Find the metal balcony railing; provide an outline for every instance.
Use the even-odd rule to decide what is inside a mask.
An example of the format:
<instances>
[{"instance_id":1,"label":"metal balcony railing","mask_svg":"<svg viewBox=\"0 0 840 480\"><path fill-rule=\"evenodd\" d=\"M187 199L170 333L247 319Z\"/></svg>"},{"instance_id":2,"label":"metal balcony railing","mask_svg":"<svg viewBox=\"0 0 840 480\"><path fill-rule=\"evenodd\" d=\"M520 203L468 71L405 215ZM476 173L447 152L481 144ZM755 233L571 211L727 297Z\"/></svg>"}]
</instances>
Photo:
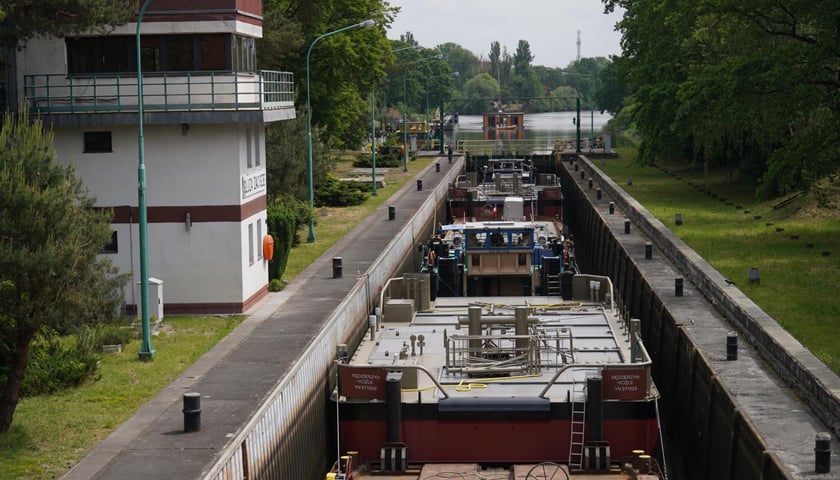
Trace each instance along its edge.
<instances>
[{"instance_id":1,"label":"metal balcony railing","mask_svg":"<svg viewBox=\"0 0 840 480\"><path fill-rule=\"evenodd\" d=\"M243 72L204 72L175 72L144 74L142 82L144 112L224 111L265 110L294 108L294 86L292 73L275 71ZM68 76L64 74L25 75L25 97L31 112L47 114L102 113L136 112L138 108L138 88L136 76L121 76L113 74L103 74L80 76Z\"/></svg>"}]
</instances>

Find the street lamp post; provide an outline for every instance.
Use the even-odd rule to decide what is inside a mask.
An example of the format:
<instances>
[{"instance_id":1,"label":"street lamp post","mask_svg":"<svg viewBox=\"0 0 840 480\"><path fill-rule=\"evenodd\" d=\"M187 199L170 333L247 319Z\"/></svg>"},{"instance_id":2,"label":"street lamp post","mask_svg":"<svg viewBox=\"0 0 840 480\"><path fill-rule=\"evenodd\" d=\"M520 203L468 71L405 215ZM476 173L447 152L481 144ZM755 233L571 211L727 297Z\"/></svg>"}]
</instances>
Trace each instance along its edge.
<instances>
[{"instance_id":1,"label":"street lamp post","mask_svg":"<svg viewBox=\"0 0 840 480\"><path fill-rule=\"evenodd\" d=\"M140 268L141 312L141 344L139 352L139 360L147 361L152 359L155 351L151 343L149 305L149 276L148 269L146 187L146 180L144 158L143 117L143 89L141 65L140 31L143 17L151 0L145 0L137 15L136 32L136 59L138 106L138 191Z\"/></svg>"},{"instance_id":2,"label":"street lamp post","mask_svg":"<svg viewBox=\"0 0 840 480\"><path fill-rule=\"evenodd\" d=\"M358 28L368 28L375 24L374 20L368 18L368 20L329 32L316 37L310 45L307 52L306 59L306 82L307 96L306 100L307 122L307 162L308 184L309 203L310 209L314 209L313 167L312 135L311 120L310 91L310 55L313 48L321 39L341 32ZM312 243L315 241L314 228L314 219L310 219L309 226L309 231L307 239L308 243Z\"/></svg>"},{"instance_id":3,"label":"street lamp post","mask_svg":"<svg viewBox=\"0 0 840 480\"><path fill-rule=\"evenodd\" d=\"M372 191L371 195L376 196L377 194L376 165L376 141L375 118L376 105L375 98L375 90L373 87L371 90L371 140L372 162Z\"/></svg>"},{"instance_id":4,"label":"street lamp post","mask_svg":"<svg viewBox=\"0 0 840 480\"><path fill-rule=\"evenodd\" d=\"M402 128L403 132L403 172L407 171L408 148L407 137L407 69L404 73L404 96L403 94L404 111ZM414 63L419 63L427 60L438 59L442 59L444 54L438 54L433 56L427 57L419 60Z\"/></svg>"},{"instance_id":5,"label":"street lamp post","mask_svg":"<svg viewBox=\"0 0 840 480\"><path fill-rule=\"evenodd\" d=\"M426 77L426 129L426 150L431 150L430 134L429 123L429 80L432 79L450 75L454 77L458 77L460 73L456 71L449 74L439 75L431 77ZM442 128L442 123L440 127Z\"/></svg>"}]
</instances>

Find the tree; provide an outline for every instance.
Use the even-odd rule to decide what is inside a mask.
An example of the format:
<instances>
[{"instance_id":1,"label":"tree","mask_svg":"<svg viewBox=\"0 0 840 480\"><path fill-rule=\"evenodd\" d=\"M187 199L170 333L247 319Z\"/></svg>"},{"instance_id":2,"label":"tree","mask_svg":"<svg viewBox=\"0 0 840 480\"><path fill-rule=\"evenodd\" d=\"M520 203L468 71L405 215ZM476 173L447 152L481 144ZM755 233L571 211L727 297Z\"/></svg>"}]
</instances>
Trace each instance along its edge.
<instances>
[{"instance_id":1,"label":"tree","mask_svg":"<svg viewBox=\"0 0 840 480\"><path fill-rule=\"evenodd\" d=\"M19 399L31 342L40 331L59 330L86 322L106 321L115 315L122 299L121 289L124 279L113 275L115 270L107 259L97 259L97 254L111 239L110 221L113 213L94 209L94 199L87 196L80 180L74 177L73 168L55 163L52 132L45 132L39 119L31 122L25 110L16 116L7 113L0 129L0 371L0 432L8 432Z\"/></svg>"},{"instance_id":2,"label":"tree","mask_svg":"<svg viewBox=\"0 0 840 480\"><path fill-rule=\"evenodd\" d=\"M491 100L499 97L500 93L500 88L498 82L488 74L482 73L471 79L465 84L464 91L465 96L469 101L464 108L464 113L481 113L487 110L487 106Z\"/></svg>"},{"instance_id":3,"label":"tree","mask_svg":"<svg viewBox=\"0 0 840 480\"><path fill-rule=\"evenodd\" d=\"M0 31L0 40L6 45L12 45L36 35L50 35L61 37L89 31L107 32L112 27L125 24L137 10L137 0L4 0L2 4L3 27Z\"/></svg>"}]
</instances>

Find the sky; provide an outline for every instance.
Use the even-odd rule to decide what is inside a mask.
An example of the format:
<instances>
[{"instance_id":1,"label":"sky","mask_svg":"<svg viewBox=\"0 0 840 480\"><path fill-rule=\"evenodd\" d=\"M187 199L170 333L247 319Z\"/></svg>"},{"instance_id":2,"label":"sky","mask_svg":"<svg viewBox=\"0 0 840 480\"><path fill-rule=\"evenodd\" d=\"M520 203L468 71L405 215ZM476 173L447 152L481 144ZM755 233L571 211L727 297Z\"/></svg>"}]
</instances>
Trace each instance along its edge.
<instances>
[{"instance_id":1,"label":"sky","mask_svg":"<svg viewBox=\"0 0 840 480\"><path fill-rule=\"evenodd\" d=\"M402 7L386 36L391 39L398 39L407 32L411 32L418 43L425 48L433 48L441 43L453 42L471 51L477 56L487 58L491 42L498 41L513 56L520 40L527 40L534 58L532 65L565 68L577 58L577 30L581 32L580 58L615 55L620 54L620 36L614 26L621 18L621 12L605 15L601 0L387 0L390 5Z\"/></svg>"}]
</instances>

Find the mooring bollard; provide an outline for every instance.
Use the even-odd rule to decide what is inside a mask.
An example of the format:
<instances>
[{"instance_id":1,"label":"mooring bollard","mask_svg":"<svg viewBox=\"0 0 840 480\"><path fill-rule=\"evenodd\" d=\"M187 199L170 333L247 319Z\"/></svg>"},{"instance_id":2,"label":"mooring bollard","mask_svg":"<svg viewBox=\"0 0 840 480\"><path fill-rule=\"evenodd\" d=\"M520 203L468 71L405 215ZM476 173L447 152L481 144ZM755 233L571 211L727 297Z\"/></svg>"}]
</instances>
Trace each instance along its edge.
<instances>
[{"instance_id":1,"label":"mooring bollard","mask_svg":"<svg viewBox=\"0 0 840 480\"><path fill-rule=\"evenodd\" d=\"M422 191L423 187L423 183L421 179L418 179L416 182L417 191Z\"/></svg>"},{"instance_id":2,"label":"mooring bollard","mask_svg":"<svg viewBox=\"0 0 840 480\"><path fill-rule=\"evenodd\" d=\"M578 171L579 169L579 165L576 163L573 164L574 170L574 171Z\"/></svg>"},{"instance_id":3,"label":"mooring bollard","mask_svg":"<svg viewBox=\"0 0 840 480\"><path fill-rule=\"evenodd\" d=\"M624 232L625 234L629 234L630 232L630 220L626 218L624 220Z\"/></svg>"},{"instance_id":4,"label":"mooring bollard","mask_svg":"<svg viewBox=\"0 0 840 480\"><path fill-rule=\"evenodd\" d=\"M183 394L183 414L184 432L189 433L199 431L201 428L201 419L200 394L193 392Z\"/></svg>"},{"instance_id":5,"label":"mooring bollard","mask_svg":"<svg viewBox=\"0 0 840 480\"><path fill-rule=\"evenodd\" d=\"M615 204L614 202L610 202L609 205L609 214L614 214L615 212Z\"/></svg>"},{"instance_id":6,"label":"mooring bollard","mask_svg":"<svg viewBox=\"0 0 840 480\"><path fill-rule=\"evenodd\" d=\"M388 209L388 219L389 221L393 221L395 218L395 207L393 206L389 206Z\"/></svg>"},{"instance_id":7,"label":"mooring bollard","mask_svg":"<svg viewBox=\"0 0 840 480\"><path fill-rule=\"evenodd\" d=\"M342 266L343 258L341 257L332 257L332 264L333 278L341 278L342 276L343 264Z\"/></svg>"},{"instance_id":8,"label":"mooring bollard","mask_svg":"<svg viewBox=\"0 0 840 480\"><path fill-rule=\"evenodd\" d=\"M596 199L601 200L602 198L602 192L601 188L597 188L596 191Z\"/></svg>"},{"instance_id":9,"label":"mooring bollard","mask_svg":"<svg viewBox=\"0 0 840 480\"><path fill-rule=\"evenodd\" d=\"M830 473L830 461L831 435L827 432L820 432L816 434L814 452L815 450L815 473Z\"/></svg>"},{"instance_id":10,"label":"mooring bollard","mask_svg":"<svg viewBox=\"0 0 840 480\"><path fill-rule=\"evenodd\" d=\"M738 335L734 332L728 332L726 340L726 357L728 361L732 361L737 360L738 354Z\"/></svg>"},{"instance_id":11,"label":"mooring bollard","mask_svg":"<svg viewBox=\"0 0 840 480\"><path fill-rule=\"evenodd\" d=\"M677 213L676 215L675 213L675 225L679 226L683 224L683 217L681 213Z\"/></svg>"},{"instance_id":12,"label":"mooring bollard","mask_svg":"<svg viewBox=\"0 0 840 480\"><path fill-rule=\"evenodd\" d=\"M675 296L678 297L682 297L683 295L683 279L682 277L679 277L675 278Z\"/></svg>"},{"instance_id":13,"label":"mooring bollard","mask_svg":"<svg viewBox=\"0 0 840 480\"><path fill-rule=\"evenodd\" d=\"M435 165L436 173L439 173L440 171L440 163L436 163Z\"/></svg>"},{"instance_id":14,"label":"mooring bollard","mask_svg":"<svg viewBox=\"0 0 840 480\"><path fill-rule=\"evenodd\" d=\"M582 169L580 172L580 178L582 181L585 177L585 173Z\"/></svg>"},{"instance_id":15,"label":"mooring bollard","mask_svg":"<svg viewBox=\"0 0 840 480\"><path fill-rule=\"evenodd\" d=\"M645 259L649 260L652 259L652 243L650 242L646 242L645 245Z\"/></svg>"},{"instance_id":16,"label":"mooring bollard","mask_svg":"<svg viewBox=\"0 0 840 480\"><path fill-rule=\"evenodd\" d=\"M590 178L588 180L588 188L591 189L593 188L593 180L594 179Z\"/></svg>"}]
</instances>

